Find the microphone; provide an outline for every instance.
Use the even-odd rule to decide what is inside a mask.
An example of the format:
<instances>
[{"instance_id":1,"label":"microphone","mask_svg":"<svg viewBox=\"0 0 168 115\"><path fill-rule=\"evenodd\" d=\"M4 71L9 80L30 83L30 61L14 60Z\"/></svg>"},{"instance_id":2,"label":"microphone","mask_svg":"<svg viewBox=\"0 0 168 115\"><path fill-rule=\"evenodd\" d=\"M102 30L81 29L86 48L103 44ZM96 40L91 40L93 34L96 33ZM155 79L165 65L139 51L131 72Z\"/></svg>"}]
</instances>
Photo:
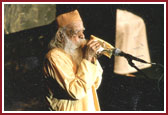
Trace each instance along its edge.
<instances>
[{"instance_id":1,"label":"microphone","mask_svg":"<svg viewBox=\"0 0 168 115\"><path fill-rule=\"evenodd\" d=\"M131 55L124 52L117 48L116 47L113 51L113 55L116 56L122 56L126 58L128 60L133 60L138 61L143 63L152 64L157 64L155 63L151 63L147 62L144 60Z\"/></svg>"}]
</instances>

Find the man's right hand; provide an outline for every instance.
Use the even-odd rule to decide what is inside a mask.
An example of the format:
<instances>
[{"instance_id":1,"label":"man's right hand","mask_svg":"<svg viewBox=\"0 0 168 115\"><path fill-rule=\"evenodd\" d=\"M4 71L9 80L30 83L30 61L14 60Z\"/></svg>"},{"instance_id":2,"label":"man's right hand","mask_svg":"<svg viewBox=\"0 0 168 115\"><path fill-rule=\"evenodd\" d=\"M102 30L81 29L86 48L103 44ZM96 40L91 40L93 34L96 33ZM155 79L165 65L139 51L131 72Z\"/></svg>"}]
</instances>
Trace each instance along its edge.
<instances>
[{"instance_id":1,"label":"man's right hand","mask_svg":"<svg viewBox=\"0 0 168 115\"><path fill-rule=\"evenodd\" d=\"M90 39L86 45L86 48L84 56L84 58L91 62L92 62L94 57L96 56L97 52L97 51L101 46L99 42L92 39L91 40Z\"/></svg>"}]
</instances>

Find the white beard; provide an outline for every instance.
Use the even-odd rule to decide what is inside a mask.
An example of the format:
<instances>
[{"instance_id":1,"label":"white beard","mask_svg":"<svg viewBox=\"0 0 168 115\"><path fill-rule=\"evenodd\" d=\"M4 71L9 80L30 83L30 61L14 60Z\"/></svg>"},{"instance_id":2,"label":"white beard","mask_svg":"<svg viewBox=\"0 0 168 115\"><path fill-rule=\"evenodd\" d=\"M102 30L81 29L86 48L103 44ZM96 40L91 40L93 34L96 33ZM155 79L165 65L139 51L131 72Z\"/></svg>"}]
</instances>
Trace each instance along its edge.
<instances>
[{"instance_id":1,"label":"white beard","mask_svg":"<svg viewBox=\"0 0 168 115\"><path fill-rule=\"evenodd\" d=\"M80 46L81 46L80 43L75 44L70 40L67 38L65 38L65 45L64 49L70 56L71 54L71 56L73 60L77 65L78 66L79 66L83 58L83 54L82 49Z\"/></svg>"}]
</instances>

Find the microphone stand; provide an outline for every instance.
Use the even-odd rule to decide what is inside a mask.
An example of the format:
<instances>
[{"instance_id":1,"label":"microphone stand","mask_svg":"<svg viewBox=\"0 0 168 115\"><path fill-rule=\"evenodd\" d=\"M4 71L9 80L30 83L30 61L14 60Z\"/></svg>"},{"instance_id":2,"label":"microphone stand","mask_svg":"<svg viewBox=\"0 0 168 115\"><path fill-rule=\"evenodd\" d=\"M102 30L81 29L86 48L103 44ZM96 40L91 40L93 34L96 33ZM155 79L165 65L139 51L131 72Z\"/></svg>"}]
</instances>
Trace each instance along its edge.
<instances>
[{"instance_id":1,"label":"microphone stand","mask_svg":"<svg viewBox=\"0 0 168 115\"><path fill-rule=\"evenodd\" d=\"M133 60L138 61L142 63L144 63L154 65L159 67L163 69L164 69L164 66L162 64L154 63L147 62L144 60L136 57L129 54L125 53L119 49L113 49L107 50L105 49L103 50L107 55L104 56L111 57L113 53L114 56L122 56L126 58L128 62L129 65L134 68L139 72L148 80L151 78L148 76L141 70L132 62ZM159 86L159 84L159 83L164 76L163 74L158 80L158 86ZM103 54L99 54L99 55L96 56L98 57L102 55ZM160 91L159 87L158 88L159 92Z\"/></svg>"},{"instance_id":2,"label":"microphone stand","mask_svg":"<svg viewBox=\"0 0 168 115\"><path fill-rule=\"evenodd\" d=\"M153 63L147 62L144 60L131 55L123 52L119 50L118 49L119 53L118 52L116 53L118 56L122 56L126 58L128 62L128 64L132 67L133 67L139 72L143 74L143 76L147 78L148 79L150 78L141 70L132 62L133 60L138 61L142 63L151 64L152 65L156 65L162 68L164 67L160 64ZM115 52L116 52L116 51L115 50ZM114 52L114 54L115 54L115 53Z\"/></svg>"},{"instance_id":3,"label":"microphone stand","mask_svg":"<svg viewBox=\"0 0 168 115\"><path fill-rule=\"evenodd\" d=\"M142 63L144 63L158 66L162 68L164 68L163 65L155 63L151 63L144 60L136 57L124 52L117 48L115 49L109 49L111 50L107 49L109 50L105 49L103 50L106 54L110 54L111 55L107 55L111 57L112 53L114 56L122 56L126 58L130 66L135 68L138 72L142 73L144 77L146 77L148 79L150 78L141 70L132 62L133 60L138 61ZM98 57L102 55L99 55L101 54L97 55Z\"/></svg>"},{"instance_id":4,"label":"microphone stand","mask_svg":"<svg viewBox=\"0 0 168 115\"><path fill-rule=\"evenodd\" d=\"M138 58L126 53L123 52L119 55L125 57L127 59L128 63L131 67L133 67L139 72L148 80L150 79L146 74L135 65L132 61L134 60L144 63L158 66L161 68L164 68L163 65L155 63L150 63ZM159 87L159 83L163 77L165 75L162 74L160 78L159 77L157 85L158 87L158 91L160 92L161 91Z\"/></svg>"},{"instance_id":5,"label":"microphone stand","mask_svg":"<svg viewBox=\"0 0 168 115\"><path fill-rule=\"evenodd\" d=\"M133 67L139 72L148 80L151 79L141 70L132 62L133 60L140 61L140 62L149 64L159 66L160 68L164 68L163 65L155 63L149 63L141 59L140 60L136 60L140 58L137 58L129 54L127 54L123 56L127 59L129 65L132 67ZM161 79L164 77L163 73L159 79L158 78L157 88L160 93L161 91L159 87Z\"/></svg>"},{"instance_id":6,"label":"microphone stand","mask_svg":"<svg viewBox=\"0 0 168 115\"><path fill-rule=\"evenodd\" d=\"M136 70L142 74L143 74L144 77L148 79L150 78L141 70L132 62L134 60L129 57L126 57L124 56L127 60L130 66L135 68Z\"/></svg>"}]
</instances>

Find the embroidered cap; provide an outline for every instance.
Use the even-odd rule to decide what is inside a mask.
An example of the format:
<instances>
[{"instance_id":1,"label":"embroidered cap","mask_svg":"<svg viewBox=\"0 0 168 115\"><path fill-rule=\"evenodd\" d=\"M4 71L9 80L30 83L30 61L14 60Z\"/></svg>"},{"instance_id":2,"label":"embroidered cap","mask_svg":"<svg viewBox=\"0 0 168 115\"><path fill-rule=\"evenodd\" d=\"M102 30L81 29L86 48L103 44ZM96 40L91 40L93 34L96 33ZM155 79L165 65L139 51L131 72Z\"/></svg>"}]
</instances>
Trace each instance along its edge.
<instances>
[{"instance_id":1,"label":"embroidered cap","mask_svg":"<svg viewBox=\"0 0 168 115\"><path fill-rule=\"evenodd\" d=\"M67 26L67 25L77 21L81 21L82 23L82 20L78 11L79 10L75 10L73 11L59 15L56 19L57 22L59 27L62 27Z\"/></svg>"}]
</instances>

